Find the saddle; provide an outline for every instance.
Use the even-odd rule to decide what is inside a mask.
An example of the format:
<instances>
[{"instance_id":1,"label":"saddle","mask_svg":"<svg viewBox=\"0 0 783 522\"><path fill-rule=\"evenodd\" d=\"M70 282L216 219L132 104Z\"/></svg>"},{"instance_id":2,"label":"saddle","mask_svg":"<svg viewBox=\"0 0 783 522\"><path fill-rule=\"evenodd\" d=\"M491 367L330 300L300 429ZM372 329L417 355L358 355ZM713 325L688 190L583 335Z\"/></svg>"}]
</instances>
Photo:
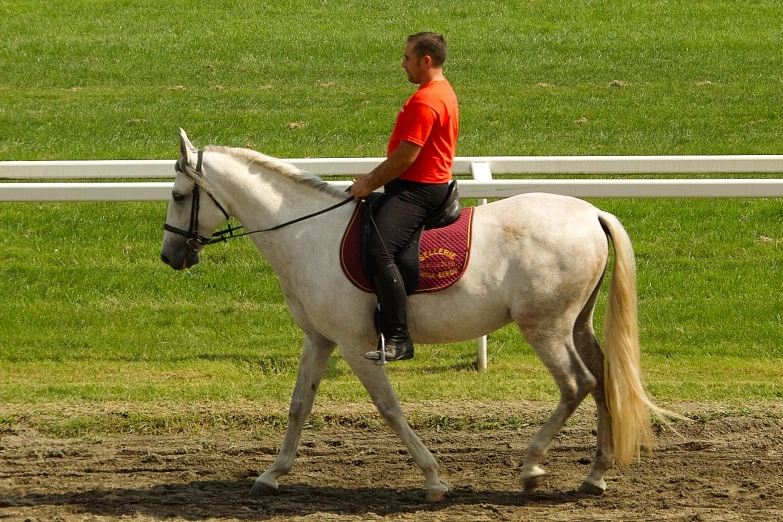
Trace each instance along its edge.
<instances>
[{"instance_id":1,"label":"saddle","mask_svg":"<svg viewBox=\"0 0 783 522\"><path fill-rule=\"evenodd\" d=\"M459 280L467 266L470 248L473 208L461 209L456 181L452 180L449 185L447 195L443 202L413 235L409 243L396 254L395 261L401 273L407 294L438 291L446 288ZM356 208L343 237L340 254L342 270L355 286L369 293L376 293L373 282L368 276L367 260L365 254L365 244L370 233L375 233L372 220L383 202L384 194L374 193Z\"/></svg>"}]
</instances>

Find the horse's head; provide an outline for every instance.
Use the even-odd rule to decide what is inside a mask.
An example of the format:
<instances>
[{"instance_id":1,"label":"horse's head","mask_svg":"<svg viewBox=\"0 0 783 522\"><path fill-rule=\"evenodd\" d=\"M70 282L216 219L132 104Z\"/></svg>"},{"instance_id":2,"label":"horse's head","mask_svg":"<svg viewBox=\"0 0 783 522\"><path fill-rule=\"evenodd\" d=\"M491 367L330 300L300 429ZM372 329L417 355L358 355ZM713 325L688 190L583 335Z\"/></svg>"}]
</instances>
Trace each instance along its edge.
<instances>
[{"instance_id":1,"label":"horse's head","mask_svg":"<svg viewBox=\"0 0 783 522\"><path fill-rule=\"evenodd\" d=\"M180 157L176 164L176 176L168 207L161 252L161 260L176 270L188 268L198 263L200 250L209 243L212 233L228 216L212 194L207 185L205 173L206 168L203 162L203 153L194 147L184 131L180 129Z\"/></svg>"}]
</instances>

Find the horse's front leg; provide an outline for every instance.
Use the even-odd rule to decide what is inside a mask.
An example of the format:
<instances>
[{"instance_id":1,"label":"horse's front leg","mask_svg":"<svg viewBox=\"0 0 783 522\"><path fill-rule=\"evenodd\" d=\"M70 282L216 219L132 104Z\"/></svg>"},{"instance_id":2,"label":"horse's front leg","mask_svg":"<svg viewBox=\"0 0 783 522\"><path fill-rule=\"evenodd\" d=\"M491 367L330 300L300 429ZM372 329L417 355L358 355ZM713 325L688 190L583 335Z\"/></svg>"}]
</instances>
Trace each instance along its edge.
<instances>
[{"instance_id":1,"label":"horse's front leg","mask_svg":"<svg viewBox=\"0 0 783 522\"><path fill-rule=\"evenodd\" d=\"M342 355L368 392L381 415L389 426L402 440L416 464L424 474L426 483L426 500L432 502L442 501L449 490L448 484L440 478L438 471L438 465L436 460L407 422L401 407L383 366L363 357L364 352L372 349L372 345L363 345L359 348L341 349Z\"/></svg>"},{"instance_id":2,"label":"horse's front leg","mask_svg":"<svg viewBox=\"0 0 783 522\"><path fill-rule=\"evenodd\" d=\"M335 344L319 335L306 333L295 387L290 405L288 426L279 452L273 463L256 481L250 492L250 496L259 496L278 492L278 478L291 471L304 424L312 409L314 398L330 355L334 351Z\"/></svg>"}]
</instances>

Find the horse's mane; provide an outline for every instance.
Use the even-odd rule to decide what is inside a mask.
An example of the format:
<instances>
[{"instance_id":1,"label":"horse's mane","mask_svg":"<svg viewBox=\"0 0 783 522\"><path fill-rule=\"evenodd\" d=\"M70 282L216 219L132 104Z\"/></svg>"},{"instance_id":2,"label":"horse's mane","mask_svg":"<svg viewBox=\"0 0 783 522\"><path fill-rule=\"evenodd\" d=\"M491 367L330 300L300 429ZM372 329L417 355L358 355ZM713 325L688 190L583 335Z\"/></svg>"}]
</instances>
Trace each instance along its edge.
<instances>
[{"instance_id":1,"label":"horse's mane","mask_svg":"<svg viewBox=\"0 0 783 522\"><path fill-rule=\"evenodd\" d=\"M293 165L282 160L248 149L219 146L209 146L205 150L212 152L225 154L237 158L246 160L265 169L273 171L288 177L295 181L340 198L344 198L347 194L340 189L333 186L324 181L320 178L312 174L302 171Z\"/></svg>"}]
</instances>

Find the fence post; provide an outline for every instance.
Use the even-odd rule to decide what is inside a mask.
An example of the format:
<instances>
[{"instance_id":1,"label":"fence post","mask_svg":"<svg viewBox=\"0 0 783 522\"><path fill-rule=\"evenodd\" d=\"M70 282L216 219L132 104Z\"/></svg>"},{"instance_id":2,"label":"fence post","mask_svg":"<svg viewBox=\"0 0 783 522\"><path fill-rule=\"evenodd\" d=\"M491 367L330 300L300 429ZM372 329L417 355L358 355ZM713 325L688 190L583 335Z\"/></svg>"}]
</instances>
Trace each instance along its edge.
<instances>
[{"instance_id":1,"label":"fence post","mask_svg":"<svg viewBox=\"0 0 783 522\"><path fill-rule=\"evenodd\" d=\"M474 180L485 181L492 181L492 176L491 171L488 163L484 162L472 162L470 166L471 173ZM487 336L485 335L477 339L477 369L484 372L487 368ZM478 200L477 205L483 205L487 203L487 199L483 198Z\"/></svg>"}]
</instances>

